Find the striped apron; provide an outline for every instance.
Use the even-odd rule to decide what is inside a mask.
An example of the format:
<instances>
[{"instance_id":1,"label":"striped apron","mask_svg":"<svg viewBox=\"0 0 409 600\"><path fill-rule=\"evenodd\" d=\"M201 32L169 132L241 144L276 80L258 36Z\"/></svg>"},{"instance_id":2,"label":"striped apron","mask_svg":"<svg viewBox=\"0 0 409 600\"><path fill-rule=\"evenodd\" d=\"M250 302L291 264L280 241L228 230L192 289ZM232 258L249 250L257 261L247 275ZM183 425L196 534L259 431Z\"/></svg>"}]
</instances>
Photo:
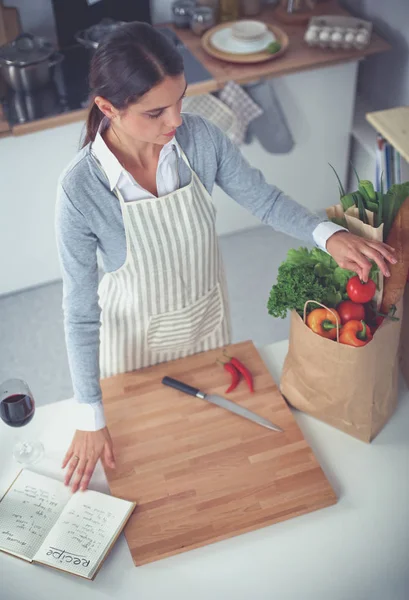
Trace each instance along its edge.
<instances>
[{"instance_id":1,"label":"striped apron","mask_svg":"<svg viewBox=\"0 0 409 600\"><path fill-rule=\"evenodd\" d=\"M180 152L191 173L191 183L163 197L125 202L119 190L115 190L121 206L126 238L127 253L125 263L118 270L104 274L98 289L101 311L100 348L100 374L102 378L175 359L228 344L230 340L230 319L225 276L215 228L216 211L210 195L190 166L185 153Z\"/></svg>"}]
</instances>

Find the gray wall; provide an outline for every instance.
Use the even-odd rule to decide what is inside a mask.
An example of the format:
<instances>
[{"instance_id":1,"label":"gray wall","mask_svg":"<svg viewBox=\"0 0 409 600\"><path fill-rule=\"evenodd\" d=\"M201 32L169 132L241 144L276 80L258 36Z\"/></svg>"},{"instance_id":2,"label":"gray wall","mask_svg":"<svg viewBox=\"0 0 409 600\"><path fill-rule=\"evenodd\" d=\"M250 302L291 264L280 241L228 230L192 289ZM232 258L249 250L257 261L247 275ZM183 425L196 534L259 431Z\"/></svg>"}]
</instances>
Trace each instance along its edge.
<instances>
[{"instance_id":1,"label":"gray wall","mask_svg":"<svg viewBox=\"0 0 409 600\"><path fill-rule=\"evenodd\" d=\"M354 14L372 21L379 32L394 47L391 51L366 59L360 66L358 84L358 92L373 110L386 109L401 105L409 105L409 0L343 0L343 4Z\"/></svg>"}]
</instances>

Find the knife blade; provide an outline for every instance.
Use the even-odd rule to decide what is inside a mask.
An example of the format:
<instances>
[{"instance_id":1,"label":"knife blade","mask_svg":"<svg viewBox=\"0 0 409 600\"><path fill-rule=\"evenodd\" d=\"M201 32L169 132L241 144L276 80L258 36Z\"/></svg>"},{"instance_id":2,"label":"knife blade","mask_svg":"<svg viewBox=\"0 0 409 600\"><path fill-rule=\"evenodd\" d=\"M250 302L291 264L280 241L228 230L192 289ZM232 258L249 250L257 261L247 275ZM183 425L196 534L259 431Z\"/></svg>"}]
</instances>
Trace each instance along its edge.
<instances>
[{"instance_id":1,"label":"knife blade","mask_svg":"<svg viewBox=\"0 0 409 600\"><path fill-rule=\"evenodd\" d=\"M187 394L209 402L231 412L276 432L284 432L281 428L266 419L244 407L232 401L220 396L213 394L207 394L196 388L167 376L162 379L162 384L166 385Z\"/></svg>"}]
</instances>

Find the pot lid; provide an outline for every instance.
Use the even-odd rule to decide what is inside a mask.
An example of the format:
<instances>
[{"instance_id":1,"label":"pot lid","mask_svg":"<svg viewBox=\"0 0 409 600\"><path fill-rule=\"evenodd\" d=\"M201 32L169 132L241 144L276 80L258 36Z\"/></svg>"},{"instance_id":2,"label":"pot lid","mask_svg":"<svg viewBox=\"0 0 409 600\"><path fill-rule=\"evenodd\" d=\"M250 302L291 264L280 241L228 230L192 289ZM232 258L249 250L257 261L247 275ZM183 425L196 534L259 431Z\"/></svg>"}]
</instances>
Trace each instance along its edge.
<instances>
[{"instance_id":1,"label":"pot lid","mask_svg":"<svg viewBox=\"0 0 409 600\"><path fill-rule=\"evenodd\" d=\"M47 60L54 52L54 48L52 44L45 39L28 33L24 33L19 36L13 41L0 47L0 60L5 63L20 66L25 66Z\"/></svg>"},{"instance_id":2,"label":"pot lid","mask_svg":"<svg viewBox=\"0 0 409 600\"><path fill-rule=\"evenodd\" d=\"M99 23L92 26L82 32L83 39L87 41L96 47L112 32L119 27L126 23L123 21L116 21L107 17L106 19L102 19Z\"/></svg>"}]
</instances>

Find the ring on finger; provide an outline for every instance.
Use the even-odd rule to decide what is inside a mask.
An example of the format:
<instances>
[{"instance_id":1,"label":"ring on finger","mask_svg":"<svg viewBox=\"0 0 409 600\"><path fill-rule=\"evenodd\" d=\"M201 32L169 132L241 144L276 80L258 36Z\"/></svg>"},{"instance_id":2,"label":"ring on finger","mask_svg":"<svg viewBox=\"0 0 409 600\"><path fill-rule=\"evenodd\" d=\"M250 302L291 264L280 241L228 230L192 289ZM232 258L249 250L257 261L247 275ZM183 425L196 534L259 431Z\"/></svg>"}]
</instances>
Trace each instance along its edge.
<instances>
[{"instance_id":1,"label":"ring on finger","mask_svg":"<svg viewBox=\"0 0 409 600\"><path fill-rule=\"evenodd\" d=\"M83 458L81 458L79 462L77 464L75 468L75 472L73 484L73 488L78 489L79 487L85 471L87 463L87 459Z\"/></svg>"}]
</instances>

